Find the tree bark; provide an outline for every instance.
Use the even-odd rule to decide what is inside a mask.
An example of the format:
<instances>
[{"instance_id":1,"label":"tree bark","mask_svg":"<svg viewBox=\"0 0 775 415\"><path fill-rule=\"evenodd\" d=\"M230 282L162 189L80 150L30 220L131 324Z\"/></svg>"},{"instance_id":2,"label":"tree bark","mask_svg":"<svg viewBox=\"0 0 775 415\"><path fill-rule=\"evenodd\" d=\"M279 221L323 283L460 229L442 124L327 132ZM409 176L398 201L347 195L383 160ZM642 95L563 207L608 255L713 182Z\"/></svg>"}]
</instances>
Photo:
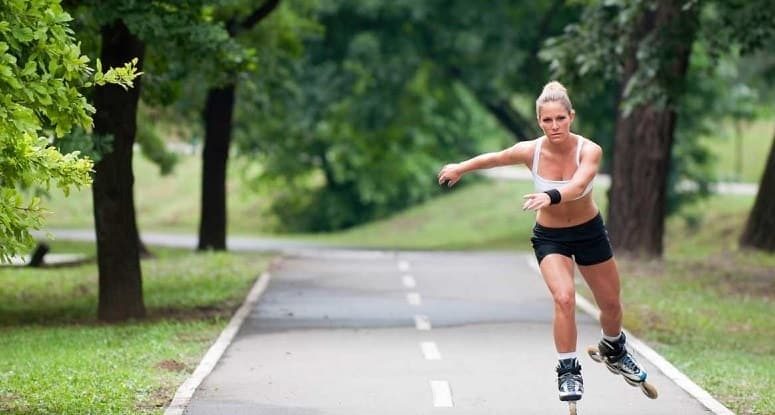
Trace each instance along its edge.
<instances>
[{"instance_id":1,"label":"tree bark","mask_svg":"<svg viewBox=\"0 0 775 415\"><path fill-rule=\"evenodd\" d=\"M753 208L750 214L745 228L740 240L741 246L749 248L758 249L771 252L775 252L775 137L774 135L772 145Z\"/></svg>"},{"instance_id":2,"label":"tree bark","mask_svg":"<svg viewBox=\"0 0 775 415\"><path fill-rule=\"evenodd\" d=\"M98 135L113 135L112 151L104 155L100 162L95 165L95 174L92 188L97 245L99 282L98 319L112 322L144 317L146 313L143 300L142 281L138 249L139 236L135 219L132 161L136 127L136 116L140 90L140 80L136 79L134 88L125 91L120 86L108 85L96 88L94 92L94 103L97 111L94 117L94 132ZM119 67L137 56L139 70L143 70L144 44L130 32L123 22L119 20L101 28L102 43L101 58L104 67Z\"/></svg>"},{"instance_id":3,"label":"tree bark","mask_svg":"<svg viewBox=\"0 0 775 415\"><path fill-rule=\"evenodd\" d=\"M623 114L621 108L618 114L615 131L614 152L609 200L608 228L613 246L618 251L635 257L661 257L663 250L663 240L667 195L667 182L677 114L672 108L685 80L696 27L696 7L682 11L682 1L660 1L656 10L644 12L636 24L625 59L622 85L622 89L639 70L638 44L647 37L654 36L666 50L659 51L659 58L656 81L676 92L669 93L665 104L649 102L638 105L628 114Z\"/></svg>"},{"instance_id":4,"label":"tree bark","mask_svg":"<svg viewBox=\"0 0 775 415\"><path fill-rule=\"evenodd\" d=\"M235 100L235 84L230 84L220 88L209 89L203 115L205 126L205 139L202 157L203 161L202 170L201 205L198 250L226 250L226 233L227 217L226 186L227 166L231 135L233 112Z\"/></svg>"},{"instance_id":5,"label":"tree bark","mask_svg":"<svg viewBox=\"0 0 775 415\"><path fill-rule=\"evenodd\" d=\"M226 179L234 109L236 84L229 84L218 88L211 88L208 92L203 116L205 127L205 136L203 154L201 197L201 205L198 250L226 250L227 202ZM227 29L230 36L235 37L244 31L251 29L272 13L278 6L281 0L267 0L244 20L238 23L235 19L227 24Z\"/></svg>"}]
</instances>

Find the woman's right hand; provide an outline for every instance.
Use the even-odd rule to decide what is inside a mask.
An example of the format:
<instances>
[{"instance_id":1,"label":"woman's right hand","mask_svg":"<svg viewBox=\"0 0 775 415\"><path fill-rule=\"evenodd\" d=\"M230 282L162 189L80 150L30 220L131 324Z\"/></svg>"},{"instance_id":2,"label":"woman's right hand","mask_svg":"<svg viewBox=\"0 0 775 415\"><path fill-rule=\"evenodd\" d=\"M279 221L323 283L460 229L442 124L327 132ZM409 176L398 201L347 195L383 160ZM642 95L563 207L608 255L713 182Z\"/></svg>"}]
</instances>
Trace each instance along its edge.
<instances>
[{"instance_id":1,"label":"woman's right hand","mask_svg":"<svg viewBox=\"0 0 775 415\"><path fill-rule=\"evenodd\" d=\"M451 187L457 183L461 178L463 173L459 163L454 163L445 165L441 170L438 175L438 181L439 185Z\"/></svg>"}]
</instances>

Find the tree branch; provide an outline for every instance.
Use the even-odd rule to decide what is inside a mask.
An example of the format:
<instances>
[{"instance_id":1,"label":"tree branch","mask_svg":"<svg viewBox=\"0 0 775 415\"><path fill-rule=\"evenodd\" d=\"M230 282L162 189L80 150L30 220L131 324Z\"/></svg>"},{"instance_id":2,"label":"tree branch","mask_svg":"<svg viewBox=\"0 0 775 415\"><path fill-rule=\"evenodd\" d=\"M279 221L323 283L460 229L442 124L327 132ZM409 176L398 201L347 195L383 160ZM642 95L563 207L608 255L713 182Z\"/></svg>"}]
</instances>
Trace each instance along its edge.
<instances>
[{"instance_id":1,"label":"tree branch","mask_svg":"<svg viewBox=\"0 0 775 415\"><path fill-rule=\"evenodd\" d=\"M442 68L447 75L459 82L468 89L481 105L489 111L503 127L507 130L519 141L529 140L535 137L533 126L517 109L513 107L507 98L486 96L467 82L460 68L455 66L443 66Z\"/></svg>"},{"instance_id":2,"label":"tree branch","mask_svg":"<svg viewBox=\"0 0 775 415\"><path fill-rule=\"evenodd\" d=\"M281 0L268 0L257 9L249 16L242 22L240 23L236 29L237 33L232 33L230 28L230 34L235 35L240 31L245 30L250 30L257 24L275 10Z\"/></svg>"}]
</instances>

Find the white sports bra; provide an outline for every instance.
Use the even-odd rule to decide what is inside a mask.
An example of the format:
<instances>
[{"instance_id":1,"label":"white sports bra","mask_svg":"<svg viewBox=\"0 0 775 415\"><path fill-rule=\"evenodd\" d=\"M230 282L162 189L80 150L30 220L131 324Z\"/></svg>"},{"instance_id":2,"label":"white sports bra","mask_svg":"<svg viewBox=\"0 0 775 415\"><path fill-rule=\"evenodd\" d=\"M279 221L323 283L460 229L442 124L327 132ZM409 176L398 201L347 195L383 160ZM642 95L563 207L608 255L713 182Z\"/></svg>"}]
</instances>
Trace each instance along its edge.
<instances>
[{"instance_id":1,"label":"white sports bra","mask_svg":"<svg viewBox=\"0 0 775 415\"><path fill-rule=\"evenodd\" d=\"M570 180L547 180L538 175L538 167L541 149L544 137L537 139L535 148L531 172L534 180L534 187L537 192L543 192L552 189L559 188L570 182ZM576 164L578 168L580 161L580 156L582 147L585 139L579 135L578 138L576 153ZM590 193L593 187L593 182L591 181L586 188L580 197L585 196Z\"/></svg>"}]
</instances>

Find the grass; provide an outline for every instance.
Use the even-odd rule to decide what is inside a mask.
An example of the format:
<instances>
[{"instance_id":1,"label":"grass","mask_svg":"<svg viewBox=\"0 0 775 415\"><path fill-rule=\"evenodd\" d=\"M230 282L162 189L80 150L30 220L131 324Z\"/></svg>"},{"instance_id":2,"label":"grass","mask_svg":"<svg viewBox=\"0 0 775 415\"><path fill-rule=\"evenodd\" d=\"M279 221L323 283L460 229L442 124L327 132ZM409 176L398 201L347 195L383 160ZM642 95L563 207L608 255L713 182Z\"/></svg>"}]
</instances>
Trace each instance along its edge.
<instances>
[{"instance_id":1,"label":"grass","mask_svg":"<svg viewBox=\"0 0 775 415\"><path fill-rule=\"evenodd\" d=\"M200 200L201 158L182 154L173 174L161 177L157 167L137 153L134 158L135 188L135 202L138 225L141 230L168 231L182 233L197 233L201 203ZM268 194L247 189L240 177L243 170L239 163L233 161L229 166L227 185L229 216L229 234L259 233L267 229L267 217L261 213L266 209ZM92 195L89 188L73 191L67 199L56 189L52 189L50 199L42 201L44 206L49 212L46 222L48 228L83 229L93 228Z\"/></svg>"},{"instance_id":2,"label":"grass","mask_svg":"<svg viewBox=\"0 0 775 415\"><path fill-rule=\"evenodd\" d=\"M29 269L21 268L0 268L0 413L16 414L159 414L179 385L196 366L204 351L223 328L256 277L267 264L267 258L254 255L212 254L196 254L168 249L153 249L158 258L142 262L145 303L148 311L147 320L107 326L96 321L97 270L93 263L71 268ZM57 243L52 246L55 251L67 250L89 253L94 249L89 244Z\"/></svg>"},{"instance_id":3,"label":"grass","mask_svg":"<svg viewBox=\"0 0 775 415\"><path fill-rule=\"evenodd\" d=\"M737 240L753 201L752 197L716 196L682 212L689 220L679 216L668 219L665 260L651 262L619 258L625 309L625 326L661 353L692 379L737 414L775 414L775 381L771 374L775 372L775 320L771 319L773 297L775 293L775 255L742 250L737 247ZM584 285L579 290L588 298L592 297Z\"/></svg>"},{"instance_id":4,"label":"grass","mask_svg":"<svg viewBox=\"0 0 775 415\"><path fill-rule=\"evenodd\" d=\"M773 135L775 131L775 124L768 118L760 120L741 122L739 128L732 122L725 123L711 136L703 137L701 142L709 147L712 153L717 159L715 167L715 172L719 180L726 181L737 181L757 183L761 180L767 157L773 144ZM740 150L737 149L737 142L741 143Z\"/></svg>"}]
</instances>

